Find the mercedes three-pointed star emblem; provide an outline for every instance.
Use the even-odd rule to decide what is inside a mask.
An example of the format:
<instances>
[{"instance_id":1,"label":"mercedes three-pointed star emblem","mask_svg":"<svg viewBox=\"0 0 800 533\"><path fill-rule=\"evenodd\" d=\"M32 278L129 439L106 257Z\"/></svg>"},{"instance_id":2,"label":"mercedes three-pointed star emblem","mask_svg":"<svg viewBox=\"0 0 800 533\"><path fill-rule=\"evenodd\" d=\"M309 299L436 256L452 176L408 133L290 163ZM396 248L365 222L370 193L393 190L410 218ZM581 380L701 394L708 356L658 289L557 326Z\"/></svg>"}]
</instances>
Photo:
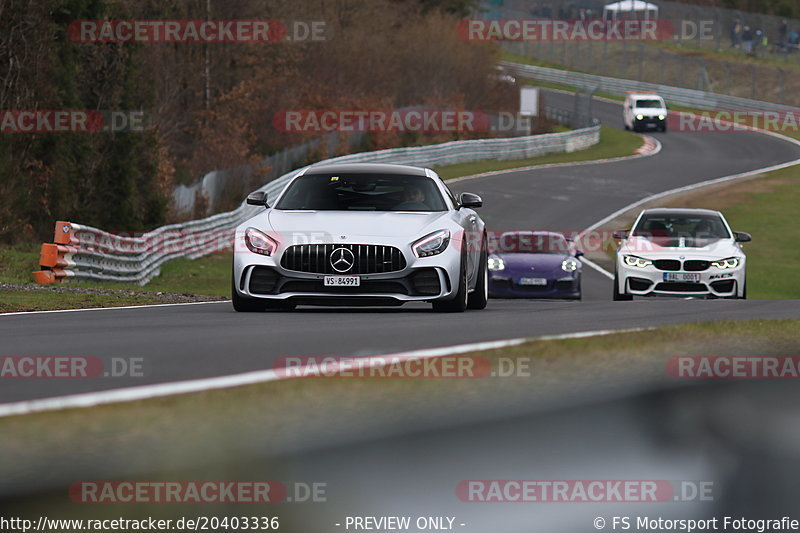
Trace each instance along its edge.
<instances>
[{"instance_id":1,"label":"mercedes three-pointed star emblem","mask_svg":"<svg viewBox=\"0 0 800 533\"><path fill-rule=\"evenodd\" d=\"M349 271L353 266L355 261L354 254L349 249L342 247L333 250L330 255L329 260L332 267L336 272L345 273Z\"/></svg>"}]
</instances>

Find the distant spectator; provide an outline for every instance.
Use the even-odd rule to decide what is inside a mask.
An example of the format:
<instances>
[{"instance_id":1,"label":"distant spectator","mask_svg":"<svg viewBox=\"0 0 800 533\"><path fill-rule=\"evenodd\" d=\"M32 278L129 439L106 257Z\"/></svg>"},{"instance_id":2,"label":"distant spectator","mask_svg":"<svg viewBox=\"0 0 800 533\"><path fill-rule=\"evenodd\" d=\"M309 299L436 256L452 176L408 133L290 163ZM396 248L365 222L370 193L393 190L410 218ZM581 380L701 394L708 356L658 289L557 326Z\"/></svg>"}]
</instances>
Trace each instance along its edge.
<instances>
[{"instance_id":1,"label":"distant spectator","mask_svg":"<svg viewBox=\"0 0 800 533\"><path fill-rule=\"evenodd\" d=\"M788 25L788 21L785 19L783 19L779 27L778 34L778 41L781 45L785 45L787 41Z\"/></svg>"},{"instance_id":2,"label":"distant spectator","mask_svg":"<svg viewBox=\"0 0 800 533\"><path fill-rule=\"evenodd\" d=\"M731 46L735 48L739 47L742 30L741 20L737 18L733 22L731 26L730 32Z\"/></svg>"},{"instance_id":3,"label":"distant spectator","mask_svg":"<svg viewBox=\"0 0 800 533\"><path fill-rule=\"evenodd\" d=\"M752 54L753 50L753 33L749 26L744 26L743 30L741 34L741 39L744 51L748 55Z\"/></svg>"},{"instance_id":4,"label":"distant spectator","mask_svg":"<svg viewBox=\"0 0 800 533\"><path fill-rule=\"evenodd\" d=\"M796 29L789 33L789 44L797 45L800 44L800 32Z\"/></svg>"}]
</instances>

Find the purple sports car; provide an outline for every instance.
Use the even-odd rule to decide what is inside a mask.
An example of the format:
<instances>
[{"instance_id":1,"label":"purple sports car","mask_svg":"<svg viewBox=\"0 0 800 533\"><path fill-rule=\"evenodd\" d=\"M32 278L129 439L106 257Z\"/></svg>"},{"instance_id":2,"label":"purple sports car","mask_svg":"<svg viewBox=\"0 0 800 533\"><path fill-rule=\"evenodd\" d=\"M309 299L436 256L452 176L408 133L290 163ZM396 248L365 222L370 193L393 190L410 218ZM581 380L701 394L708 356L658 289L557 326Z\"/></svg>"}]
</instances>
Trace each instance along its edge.
<instances>
[{"instance_id":1,"label":"purple sports car","mask_svg":"<svg viewBox=\"0 0 800 533\"><path fill-rule=\"evenodd\" d=\"M489 295L495 298L512 298L516 297L539 298L558 298L581 299L581 262L578 258L584 253L574 250L569 241L560 233L541 231L515 231L503 233L490 240L488 261L489 279Z\"/></svg>"}]
</instances>

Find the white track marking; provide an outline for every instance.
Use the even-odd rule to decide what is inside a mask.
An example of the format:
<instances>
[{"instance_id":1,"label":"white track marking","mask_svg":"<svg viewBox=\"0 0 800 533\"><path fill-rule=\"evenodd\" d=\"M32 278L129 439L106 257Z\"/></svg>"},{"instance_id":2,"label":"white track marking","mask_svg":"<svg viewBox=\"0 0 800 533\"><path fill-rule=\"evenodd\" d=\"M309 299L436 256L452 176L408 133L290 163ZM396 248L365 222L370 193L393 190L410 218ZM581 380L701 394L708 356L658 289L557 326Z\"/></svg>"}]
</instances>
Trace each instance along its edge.
<instances>
[{"instance_id":1,"label":"white track marking","mask_svg":"<svg viewBox=\"0 0 800 533\"><path fill-rule=\"evenodd\" d=\"M231 300L220 300L216 301L188 302L174 303L134 305L110 307L90 308L65 309L57 310L29 311L0 313L0 318L8 316L41 314L74 312L93 311L101 311L127 309L137 309L158 307L196 305L209 304L215 304L229 302Z\"/></svg>"},{"instance_id":2,"label":"white track marking","mask_svg":"<svg viewBox=\"0 0 800 533\"><path fill-rule=\"evenodd\" d=\"M290 379L301 379L307 374L312 376L314 371L319 371L319 366L291 368L301 376L287 376L285 372L278 372L274 369L260 370L232 375L147 385L95 392L0 404L0 417L6 417L77 408L85 408L103 405L136 401L168 396L209 391ZM435 358L471 352L495 349L519 345L531 341L544 341L591 337L620 333L635 332L653 328L637 328L633 329L589 331L529 338L519 338L504 340L473 343L460 345L371 356L359 358L359 368L368 368L385 366L389 358L406 360Z\"/></svg>"}]
</instances>

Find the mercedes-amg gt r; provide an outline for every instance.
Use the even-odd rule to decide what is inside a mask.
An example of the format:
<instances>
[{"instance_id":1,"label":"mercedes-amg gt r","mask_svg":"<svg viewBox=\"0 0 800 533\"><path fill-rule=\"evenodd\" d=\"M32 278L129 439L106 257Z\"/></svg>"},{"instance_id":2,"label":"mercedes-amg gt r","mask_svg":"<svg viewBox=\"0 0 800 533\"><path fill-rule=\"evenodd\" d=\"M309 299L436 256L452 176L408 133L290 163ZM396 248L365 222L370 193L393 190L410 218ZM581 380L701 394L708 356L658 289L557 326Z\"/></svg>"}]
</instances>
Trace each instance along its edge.
<instances>
[{"instance_id":1,"label":"mercedes-amg gt r","mask_svg":"<svg viewBox=\"0 0 800 533\"><path fill-rule=\"evenodd\" d=\"M257 191L248 197L248 204L263 206L264 210L237 227L232 282L233 307L238 311L254 311L266 309L290 309L297 305L400 305L406 302L431 302L435 311L453 312L485 308L488 297L486 235L485 224L474 210L483 204L480 196L464 192L457 198L433 170L409 166L361 163L311 166L295 176L270 205L263 192Z\"/></svg>"}]
</instances>

